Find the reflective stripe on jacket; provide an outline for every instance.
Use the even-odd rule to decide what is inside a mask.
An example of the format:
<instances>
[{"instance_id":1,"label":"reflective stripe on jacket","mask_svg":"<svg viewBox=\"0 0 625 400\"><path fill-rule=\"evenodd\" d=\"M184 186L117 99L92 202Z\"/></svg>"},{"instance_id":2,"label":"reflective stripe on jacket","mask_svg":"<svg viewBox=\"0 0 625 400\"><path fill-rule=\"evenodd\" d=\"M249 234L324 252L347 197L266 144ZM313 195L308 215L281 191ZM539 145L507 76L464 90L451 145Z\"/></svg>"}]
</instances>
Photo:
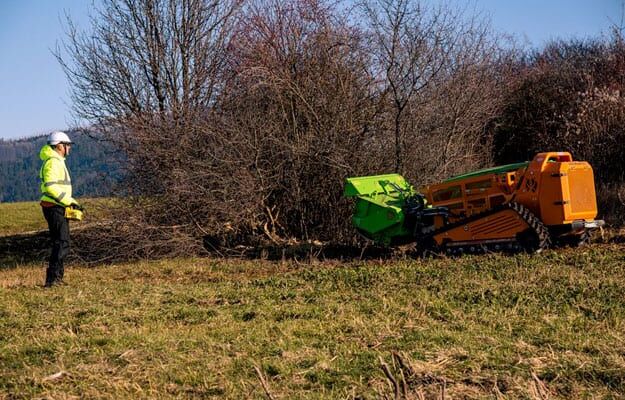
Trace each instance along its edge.
<instances>
[{"instance_id":1,"label":"reflective stripe on jacket","mask_svg":"<svg viewBox=\"0 0 625 400\"><path fill-rule=\"evenodd\" d=\"M72 197L72 189L70 176L65 163L65 159L58 154L53 148L46 144L42 148L39 155L43 163L39 173L40 181L40 189L42 194L41 201L49 202L63 206L68 206L76 202Z\"/></svg>"}]
</instances>

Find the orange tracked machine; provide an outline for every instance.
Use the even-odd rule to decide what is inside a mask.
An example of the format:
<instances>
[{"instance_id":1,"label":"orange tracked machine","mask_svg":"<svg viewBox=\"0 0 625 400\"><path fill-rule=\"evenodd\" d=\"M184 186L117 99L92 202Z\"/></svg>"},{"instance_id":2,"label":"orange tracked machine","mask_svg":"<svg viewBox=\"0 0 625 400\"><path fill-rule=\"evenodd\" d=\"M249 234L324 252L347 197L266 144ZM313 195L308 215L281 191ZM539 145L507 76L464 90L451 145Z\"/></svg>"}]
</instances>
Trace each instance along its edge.
<instances>
[{"instance_id":1,"label":"orange tracked machine","mask_svg":"<svg viewBox=\"0 0 625 400\"><path fill-rule=\"evenodd\" d=\"M399 175L395 174L350 178L346 181L345 196L357 198L352 220L355 227L367 238L386 245L402 244L415 242L420 250L452 253L479 252L486 250L498 250L538 252L553 245L578 245L588 242L590 231L603 225L603 220L596 220L597 208L592 167L586 161L574 161L568 152L538 153L532 161L486 169L455 177L416 191Z\"/></svg>"}]
</instances>

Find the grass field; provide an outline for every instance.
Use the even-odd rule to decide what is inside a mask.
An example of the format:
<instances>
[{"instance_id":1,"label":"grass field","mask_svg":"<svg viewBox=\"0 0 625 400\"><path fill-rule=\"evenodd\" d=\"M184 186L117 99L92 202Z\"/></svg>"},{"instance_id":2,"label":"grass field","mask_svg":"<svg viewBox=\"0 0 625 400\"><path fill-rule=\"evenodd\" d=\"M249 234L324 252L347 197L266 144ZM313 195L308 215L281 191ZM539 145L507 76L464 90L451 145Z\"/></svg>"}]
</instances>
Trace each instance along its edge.
<instances>
[{"instance_id":1,"label":"grass field","mask_svg":"<svg viewBox=\"0 0 625 400\"><path fill-rule=\"evenodd\" d=\"M308 263L199 259L182 259L141 262L89 268L74 264L65 272L69 285L43 290L43 268L30 264L0 271L0 398L14 399L29 398L285 398L395 398L393 381L401 398L509 398L518 399L624 398L625 392L625 252L623 246L601 244L589 248L552 251L536 256L491 255L446 259Z\"/></svg>"},{"instance_id":2,"label":"grass field","mask_svg":"<svg viewBox=\"0 0 625 400\"><path fill-rule=\"evenodd\" d=\"M31 202L0 203L0 237L25 233L43 230L47 230L47 224L43 216L39 202L33 201ZM90 218L97 218L102 211L104 205L115 200L103 198L97 198L95 199L89 199L81 200L81 202L86 208Z\"/></svg>"},{"instance_id":3,"label":"grass field","mask_svg":"<svg viewBox=\"0 0 625 400\"><path fill-rule=\"evenodd\" d=\"M0 269L16 267L25 264L31 264L38 261L43 263L49 250L47 225L38 202L19 202L17 203L0 203ZM82 204L86 209L87 221L70 223L72 231L85 228L94 221L105 215L109 207L116 200L107 198L81 199Z\"/></svg>"},{"instance_id":4,"label":"grass field","mask_svg":"<svg viewBox=\"0 0 625 400\"><path fill-rule=\"evenodd\" d=\"M42 230L47 228L46 222L42 215L40 205L36 202L20 202L16 203L0 203L0 236L5 236L32 231Z\"/></svg>"}]
</instances>

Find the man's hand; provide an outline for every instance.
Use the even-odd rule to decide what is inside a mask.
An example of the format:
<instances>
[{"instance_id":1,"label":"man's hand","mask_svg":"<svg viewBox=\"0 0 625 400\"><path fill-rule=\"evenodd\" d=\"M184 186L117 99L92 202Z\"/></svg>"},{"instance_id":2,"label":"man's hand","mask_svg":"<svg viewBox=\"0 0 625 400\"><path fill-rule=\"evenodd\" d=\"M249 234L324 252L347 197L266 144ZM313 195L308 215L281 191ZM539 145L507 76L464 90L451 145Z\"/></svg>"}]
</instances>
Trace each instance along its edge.
<instances>
[{"instance_id":1,"label":"man's hand","mask_svg":"<svg viewBox=\"0 0 625 400\"><path fill-rule=\"evenodd\" d=\"M70 206L71 209L76 209L82 211L84 211L84 209L80 204L76 203L72 203Z\"/></svg>"}]
</instances>

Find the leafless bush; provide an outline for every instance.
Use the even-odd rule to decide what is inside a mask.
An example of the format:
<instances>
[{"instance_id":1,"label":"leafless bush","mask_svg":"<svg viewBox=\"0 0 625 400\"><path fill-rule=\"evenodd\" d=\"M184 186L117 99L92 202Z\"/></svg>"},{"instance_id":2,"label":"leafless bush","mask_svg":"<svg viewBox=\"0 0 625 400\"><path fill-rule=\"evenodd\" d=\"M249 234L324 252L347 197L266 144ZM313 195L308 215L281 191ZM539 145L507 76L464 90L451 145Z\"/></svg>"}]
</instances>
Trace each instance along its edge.
<instances>
[{"instance_id":1,"label":"leafless bush","mask_svg":"<svg viewBox=\"0 0 625 400\"><path fill-rule=\"evenodd\" d=\"M394 169L418 183L427 183L488 164L491 140L485 129L502 106L501 80L495 67L502 52L496 42L487 22L478 16L474 16L442 6L428 7L423 2L406 0L364 1L361 6L366 18L366 26L373 56L372 71L377 80L384 112L386 142L394 142Z\"/></svg>"},{"instance_id":2,"label":"leafless bush","mask_svg":"<svg viewBox=\"0 0 625 400\"><path fill-rule=\"evenodd\" d=\"M240 148L245 149L248 165L259 200L257 207L263 232L270 238L336 238L347 225L349 211L341 197L344 178L357 173L374 172L379 159L365 150L371 141L369 128L375 112L375 103L370 91L370 78L367 73L367 55L362 49L362 38L337 11L324 2L312 1L283 2L270 0L251 3L237 33L233 54L232 67L237 75L226 88L222 104L222 115L229 125L229 134L242 140Z\"/></svg>"},{"instance_id":3,"label":"leafless bush","mask_svg":"<svg viewBox=\"0 0 625 400\"><path fill-rule=\"evenodd\" d=\"M510 93L505 110L499 120L496 134L495 155L498 161L506 162L531 158L535 152L553 150L570 150L576 158L590 161L595 171L595 176L600 184L609 184L623 181L623 155L625 138L625 50L620 33L616 32L610 40L578 42L554 42L541 52L535 54L524 67L516 86Z\"/></svg>"},{"instance_id":4,"label":"leafless bush","mask_svg":"<svg viewBox=\"0 0 625 400\"><path fill-rule=\"evenodd\" d=\"M66 63L61 49L56 53L70 81L76 114L97 124L124 153L127 159L128 177L125 182L125 191L139 201L127 201L119 212L123 217L100 229L103 235L82 235L93 244L110 239L110 252L134 256L140 254L149 255L153 251L170 254L172 249L194 252L203 221L203 215L218 215L220 210L208 214L205 208L193 210L193 200L202 195L194 187L206 187L206 182L193 180L200 169L194 162L203 158L209 166L216 154L206 154L208 149L215 149L225 137L216 137L214 126L210 123L221 88L229 75L225 67L234 24L241 3L237 0L225 1L193 0L185 1L163 0L105 0L92 20L92 34L80 33L70 22L64 51L72 62ZM133 249L124 245L132 243Z\"/></svg>"},{"instance_id":5,"label":"leafless bush","mask_svg":"<svg viewBox=\"0 0 625 400\"><path fill-rule=\"evenodd\" d=\"M597 200L599 211L599 217L604 219L609 226L614 227L622 227L625 220L625 183L602 183L597 185Z\"/></svg>"},{"instance_id":6,"label":"leafless bush","mask_svg":"<svg viewBox=\"0 0 625 400\"><path fill-rule=\"evenodd\" d=\"M97 123L124 152L129 170L125 191L131 194L111 220L81 234L85 258L105 250L97 259L175 255L203 252L203 244L211 247L268 241L279 244L304 239L353 241L349 202L341 198L345 178L349 176L401 171L418 184L488 163L490 140L485 129L500 106L500 80L495 65L499 52L485 23L444 8L430 9L415 1L403 0L368 2L359 6L368 19L361 25L353 24L348 11L326 0L177 1L173 0L105 0L93 23L93 34L83 35L70 24L65 50L71 63L57 52L73 87L73 97L77 115Z\"/></svg>"}]
</instances>

